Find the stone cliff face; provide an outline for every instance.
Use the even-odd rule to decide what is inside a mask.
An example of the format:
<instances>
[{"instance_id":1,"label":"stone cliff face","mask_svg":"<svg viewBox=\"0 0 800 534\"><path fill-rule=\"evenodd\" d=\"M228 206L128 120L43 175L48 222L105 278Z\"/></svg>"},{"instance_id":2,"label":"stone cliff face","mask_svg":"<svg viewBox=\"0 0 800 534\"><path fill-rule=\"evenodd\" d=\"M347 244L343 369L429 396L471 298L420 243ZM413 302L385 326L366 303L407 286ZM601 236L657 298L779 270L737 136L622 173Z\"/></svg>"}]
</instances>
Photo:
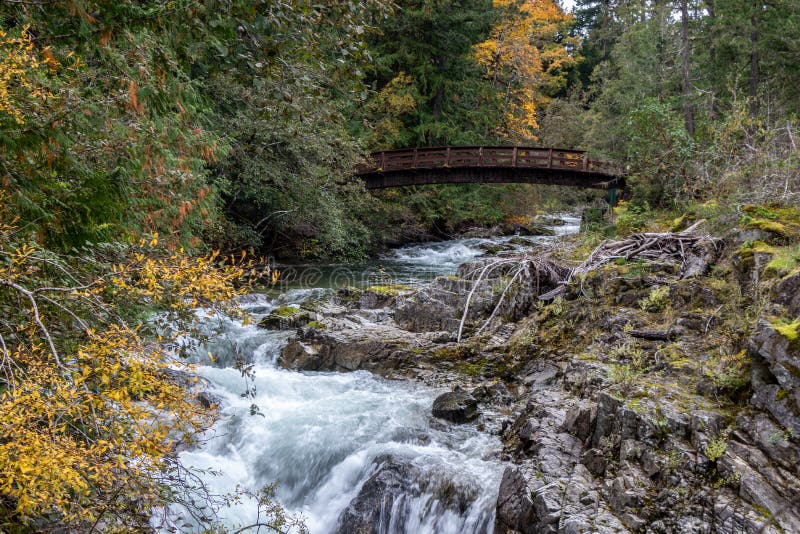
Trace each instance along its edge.
<instances>
[{"instance_id":1,"label":"stone cliff face","mask_svg":"<svg viewBox=\"0 0 800 534\"><path fill-rule=\"evenodd\" d=\"M597 532L800 532L800 346L796 338L800 301L800 273L765 277L762 262L742 261L740 253L724 252L708 274L698 268L689 277L680 261L619 261L599 267L572 281L558 298L546 304L536 297L553 289L551 281L533 284L530 277L510 281L513 264L496 268L474 292L464 323L464 341L455 343L469 293L491 259L462 267L457 277L441 278L422 290L381 297L366 292L344 293L313 311L316 327L303 327L282 354L281 363L289 368L344 371L364 369L392 378L414 378L437 384L456 383L480 403L478 424L503 436L502 459L509 463L499 489L494 529L496 533ZM356 503L363 509L375 500L367 494ZM474 336L491 316L490 326ZM358 517L371 517L361 508ZM450 420L469 421L471 415Z\"/></svg>"}]
</instances>

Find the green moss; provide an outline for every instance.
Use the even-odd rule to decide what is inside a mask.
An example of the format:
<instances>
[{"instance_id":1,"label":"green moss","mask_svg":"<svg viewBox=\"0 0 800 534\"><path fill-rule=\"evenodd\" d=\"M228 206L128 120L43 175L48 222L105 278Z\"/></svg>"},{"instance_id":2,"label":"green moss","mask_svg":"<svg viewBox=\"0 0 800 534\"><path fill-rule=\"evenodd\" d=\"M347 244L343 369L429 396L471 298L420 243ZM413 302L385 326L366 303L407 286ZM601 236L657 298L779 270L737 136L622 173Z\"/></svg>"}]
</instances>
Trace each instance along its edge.
<instances>
[{"instance_id":1,"label":"green moss","mask_svg":"<svg viewBox=\"0 0 800 534\"><path fill-rule=\"evenodd\" d=\"M326 330L328 326L318 321L311 321L305 325L308 328L313 328L319 330Z\"/></svg>"},{"instance_id":2,"label":"green moss","mask_svg":"<svg viewBox=\"0 0 800 534\"><path fill-rule=\"evenodd\" d=\"M717 436L709 441L709 443L705 446L704 451L705 456L712 462L714 462L723 457L727 448L727 440L725 436Z\"/></svg>"},{"instance_id":3,"label":"green moss","mask_svg":"<svg viewBox=\"0 0 800 534\"><path fill-rule=\"evenodd\" d=\"M752 508L759 513L763 517L768 519L772 517L772 515L770 511L764 507L754 503L749 503Z\"/></svg>"},{"instance_id":4,"label":"green moss","mask_svg":"<svg viewBox=\"0 0 800 534\"><path fill-rule=\"evenodd\" d=\"M658 312L663 310L669 301L670 290L669 286L661 286L651 290L648 296L639 300L639 305L643 311Z\"/></svg>"},{"instance_id":5,"label":"green moss","mask_svg":"<svg viewBox=\"0 0 800 534\"><path fill-rule=\"evenodd\" d=\"M486 368L486 362L481 361L481 362L472 363L464 362L460 362L455 365L455 370L460 373L470 376L477 376L481 374Z\"/></svg>"},{"instance_id":6,"label":"green moss","mask_svg":"<svg viewBox=\"0 0 800 534\"><path fill-rule=\"evenodd\" d=\"M773 249L773 256L769 263L765 266L765 273L772 274L778 276L783 276L794 271L800 264L800 244L795 246L777 247Z\"/></svg>"},{"instance_id":7,"label":"green moss","mask_svg":"<svg viewBox=\"0 0 800 534\"><path fill-rule=\"evenodd\" d=\"M730 354L722 352L709 357L705 365L706 367L705 376L714 386L719 393L727 395L732 400L736 400L739 394L747 387L750 382L751 373L750 368L751 362L745 350Z\"/></svg>"},{"instance_id":8,"label":"green moss","mask_svg":"<svg viewBox=\"0 0 800 534\"><path fill-rule=\"evenodd\" d=\"M776 249L774 247L767 244L762 241L747 241L735 252L743 258L751 256L758 253L765 254L774 254Z\"/></svg>"},{"instance_id":9,"label":"green moss","mask_svg":"<svg viewBox=\"0 0 800 534\"><path fill-rule=\"evenodd\" d=\"M741 222L745 228L760 229L777 235L783 237L791 238L800 236L800 210L793 206L765 205L760 206L746 206L744 209L745 214L742 218Z\"/></svg>"},{"instance_id":10,"label":"green moss","mask_svg":"<svg viewBox=\"0 0 800 534\"><path fill-rule=\"evenodd\" d=\"M777 221L773 221L766 219L749 219L745 224L747 228L763 230L783 236L787 236L789 232L788 228L784 224Z\"/></svg>"},{"instance_id":11,"label":"green moss","mask_svg":"<svg viewBox=\"0 0 800 534\"><path fill-rule=\"evenodd\" d=\"M413 289L410 287L405 285L395 284L389 285L376 285L368 287L366 291L372 292L380 295L387 296L397 296L403 293L411 291Z\"/></svg>"},{"instance_id":12,"label":"green moss","mask_svg":"<svg viewBox=\"0 0 800 534\"><path fill-rule=\"evenodd\" d=\"M790 342L796 342L800 336L800 317L793 322L789 322L783 318L772 322L772 327Z\"/></svg>"},{"instance_id":13,"label":"green moss","mask_svg":"<svg viewBox=\"0 0 800 534\"><path fill-rule=\"evenodd\" d=\"M290 317L294 315L300 311L300 308L292 306L280 306L272 311L269 315L271 317L285 318Z\"/></svg>"},{"instance_id":14,"label":"green moss","mask_svg":"<svg viewBox=\"0 0 800 534\"><path fill-rule=\"evenodd\" d=\"M751 205L743 207L743 211L748 215L755 218L759 218L771 220L778 220L796 224L800 224L800 209L794 206L786 206L775 204L769 204L767 205Z\"/></svg>"},{"instance_id":15,"label":"green moss","mask_svg":"<svg viewBox=\"0 0 800 534\"><path fill-rule=\"evenodd\" d=\"M670 226L670 232L677 232L686 228L686 222L688 214L684 213L684 214L672 220Z\"/></svg>"}]
</instances>

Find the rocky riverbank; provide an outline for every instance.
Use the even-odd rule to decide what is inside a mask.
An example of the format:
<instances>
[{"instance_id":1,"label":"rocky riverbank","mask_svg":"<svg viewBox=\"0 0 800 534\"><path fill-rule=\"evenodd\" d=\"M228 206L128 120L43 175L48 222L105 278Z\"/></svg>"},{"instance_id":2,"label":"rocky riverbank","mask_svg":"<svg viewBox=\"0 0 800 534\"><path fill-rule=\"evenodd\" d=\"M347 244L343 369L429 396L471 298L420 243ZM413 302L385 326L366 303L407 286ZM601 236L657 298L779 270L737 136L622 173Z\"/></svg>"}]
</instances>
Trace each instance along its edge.
<instances>
[{"instance_id":1,"label":"rocky riverbank","mask_svg":"<svg viewBox=\"0 0 800 534\"><path fill-rule=\"evenodd\" d=\"M770 254L743 234L732 234L725 239L665 237L676 252L646 254L643 246L597 265L588 264L564 286L572 269L561 259L545 251L523 257L488 257L463 265L455 276L443 277L418 290L392 286L340 290L331 300L307 302L298 310L283 311L285 321L297 321L298 333L281 352L279 364L290 369L322 371L367 370L387 378L420 380L433 385L454 385L459 391L441 400L433 413L452 424L473 424L502 436L501 458L509 463L499 488L494 532L800 532L800 446L800 349L797 342L800 272L769 272ZM369 532L370 503L385 507L392 504L362 493L400 495L399 486L417 484L402 463L390 458L343 515L342 529ZM626 249L622 241L603 250Z\"/></svg>"}]
</instances>

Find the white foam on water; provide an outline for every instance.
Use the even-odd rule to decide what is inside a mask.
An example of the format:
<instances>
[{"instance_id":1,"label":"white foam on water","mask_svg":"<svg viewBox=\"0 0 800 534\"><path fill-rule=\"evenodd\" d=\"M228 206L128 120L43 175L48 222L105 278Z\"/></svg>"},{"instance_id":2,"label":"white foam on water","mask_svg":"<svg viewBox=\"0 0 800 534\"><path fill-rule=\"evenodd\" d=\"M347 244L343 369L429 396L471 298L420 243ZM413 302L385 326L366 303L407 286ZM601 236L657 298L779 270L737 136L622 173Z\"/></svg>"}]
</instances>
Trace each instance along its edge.
<instances>
[{"instance_id":1,"label":"white foam on water","mask_svg":"<svg viewBox=\"0 0 800 534\"><path fill-rule=\"evenodd\" d=\"M278 499L291 512L303 514L311 533L335 532L340 515L376 468L376 459L390 457L409 462L430 482L465 488L473 502L463 511L441 502L433 490L403 497L393 507L391 519L382 532L434 533L479 532L491 527L502 465L497 461L483 458L500 446L498 438L479 433L472 425L457 425L445 428L430 425L430 405L440 391L416 385L384 380L363 371L351 373L301 373L280 369L272 363L282 344L276 334L256 350L255 384L257 393L254 399L241 397L244 384L240 373L236 369L201 366L197 372L211 383L211 392L222 400L222 421L214 428L214 435L203 448L182 453L184 464L201 469L212 469L224 473L219 477L207 477L207 482L219 493L233 492L238 484L253 490L272 482L279 482ZM255 518L256 504L247 500L222 512L223 521L231 526L247 524ZM263 416L249 414L252 402L258 406Z\"/></svg>"},{"instance_id":2,"label":"white foam on water","mask_svg":"<svg viewBox=\"0 0 800 534\"><path fill-rule=\"evenodd\" d=\"M221 400L221 418L202 447L180 453L185 465L217 471L222 475L203 474L204 481L219 495L241 487L256 490L269 483L279 483L277 497L290 513L302 514L312 534L337 532L340 516L372 476L386 463L396 462L416 477L402 492L384 500L386 506L374 530L382 534L446 534L491 532L503 464L494 458L501 445L498 438L478 432L474 425L448 425L430 418L431 401L442 391L407 382L386 381L363 371L344 374L296 372L280 369L275 361L293 331L269 331L222 315L198 316L205 339L196 350L198 373L208 381L210 392ZM408 267L406 274L424 281L431 272L449 274L463 263L483 254L482 244L507 242L511 237L484 239L474 238L409 246L395 250L382 261ZM258 320L280 305L295 305L325 295L325 289L294 289L273 297L258 295L244 297L239 304ZM252 524L257 516L257 502L247 499L221 510L221 519L230 527ZM246 387L242 374L231 366L237 358L254 364L255 398L241 396ZM558 215L568 223L553 228L558 236L578 231L579 218ZM210 350L219 356L213 366L205 355ZM251 404L257 405L262 415L250 415ZM546 241L553 238L537 237L533 241Z\"/></svg>"}]
</instances>

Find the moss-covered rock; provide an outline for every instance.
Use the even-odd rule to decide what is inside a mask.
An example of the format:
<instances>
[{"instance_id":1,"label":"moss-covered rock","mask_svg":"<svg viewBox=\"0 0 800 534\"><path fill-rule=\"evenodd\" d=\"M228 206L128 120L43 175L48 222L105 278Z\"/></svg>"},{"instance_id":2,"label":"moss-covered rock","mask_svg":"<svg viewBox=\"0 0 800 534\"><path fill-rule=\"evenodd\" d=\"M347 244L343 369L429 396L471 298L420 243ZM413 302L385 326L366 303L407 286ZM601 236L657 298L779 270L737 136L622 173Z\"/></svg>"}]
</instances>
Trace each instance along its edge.
<instances>
[{"instance_id":1,"label":"moss-covered rock","mask_svg":"<svg viewBox=\"0 0 800 534\"><path fill-rule=\"evenodd\" d=\"M258 323L260 327L268 329L283 329L298 328L306 325L312 320L311 313L294 306L280 306L271 312Z\"/></svg>"}]
</instances>

